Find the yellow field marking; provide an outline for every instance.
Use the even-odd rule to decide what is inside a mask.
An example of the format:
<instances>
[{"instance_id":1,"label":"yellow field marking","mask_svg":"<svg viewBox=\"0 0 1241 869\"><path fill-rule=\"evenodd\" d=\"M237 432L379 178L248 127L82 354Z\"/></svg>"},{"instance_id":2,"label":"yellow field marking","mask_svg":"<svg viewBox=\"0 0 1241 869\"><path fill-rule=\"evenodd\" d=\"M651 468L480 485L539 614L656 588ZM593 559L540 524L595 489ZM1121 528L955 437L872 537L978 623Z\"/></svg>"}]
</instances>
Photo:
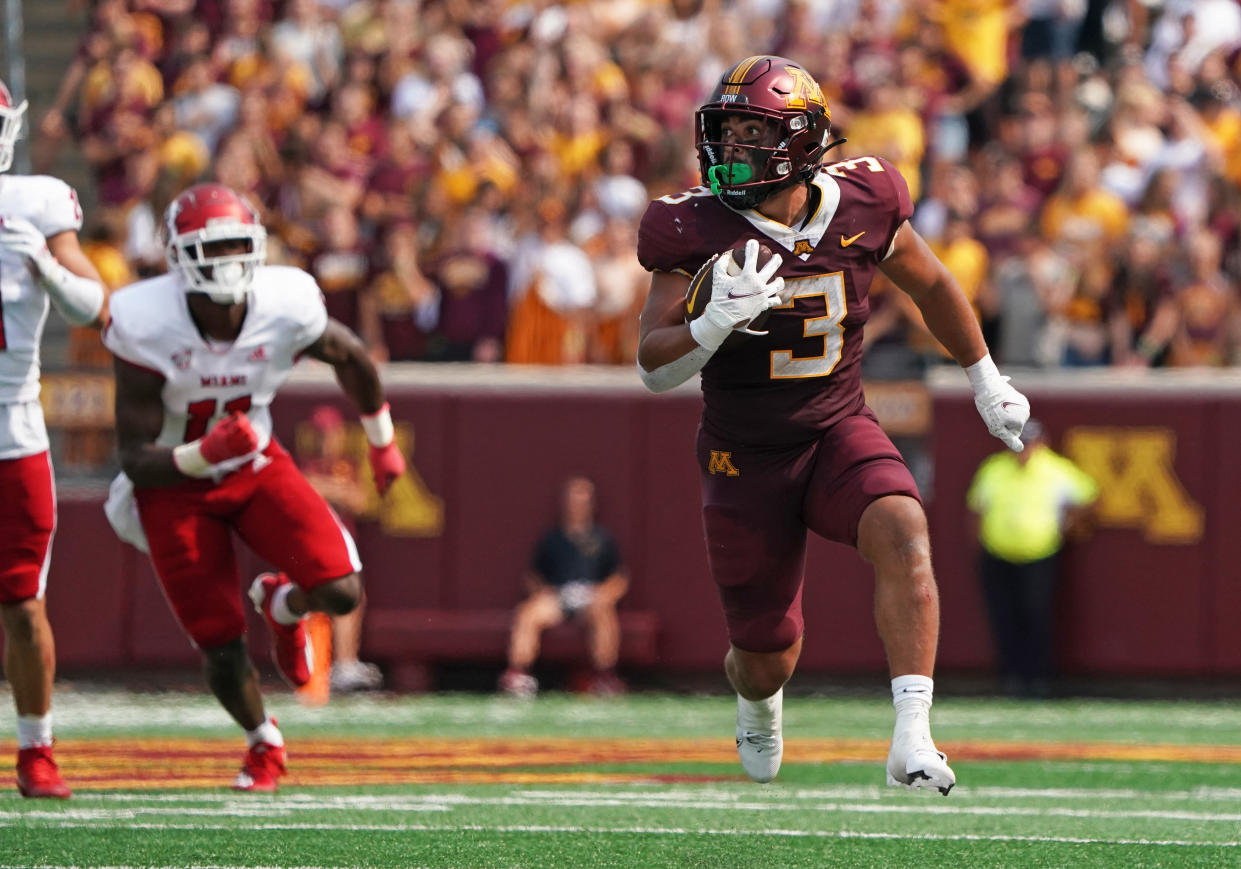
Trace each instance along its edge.
<instances>
[{"instance_id":1,"label":"yellow field marking","mask_svg":"<svg viewBox=\"0 0 1241 869\"><path fill-rule=\"evenodd\" d=\"M735 764L735 746L728 740L648 740L626 739L590 740L562 738L467 739L422 738L354 741L337 739L292 740L288 746L290 775L284 780L290 786L333 786L453 783L542 784L622 783L654 779L701 781L733 778L726 774L699 775L681 772L599 772L565 767L609 765ZM242 761L243 745L240 735L233 739L63 740L57 744L57 758L70 785L81 790L221 787L230 783ZM1017 741L978 741L940 744L956 763L975 761L1076 760L1149 761L1241 764L1241 746L1098 743L1048 743ZM883 762L889 746L884 740L791 739L785 741L785 763ZM17 750L13 742L0 742L0 756Z\"/></svg>"}]
</instances>

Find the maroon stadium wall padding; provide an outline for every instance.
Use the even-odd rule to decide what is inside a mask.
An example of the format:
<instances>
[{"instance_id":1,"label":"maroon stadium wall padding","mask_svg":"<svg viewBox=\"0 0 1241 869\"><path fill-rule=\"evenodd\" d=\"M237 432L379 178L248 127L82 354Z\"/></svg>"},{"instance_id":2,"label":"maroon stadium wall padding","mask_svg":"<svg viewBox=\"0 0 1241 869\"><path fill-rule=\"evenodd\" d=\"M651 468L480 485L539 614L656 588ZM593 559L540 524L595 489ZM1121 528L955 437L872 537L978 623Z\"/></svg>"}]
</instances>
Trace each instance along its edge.
<instances>
[{"instance_id":1,"label":"maroon stadium wall padding","mask_svg":"<svg viewBox=\"0 0 1241 869\"><path fill-rule=\"evenodd\" d=\"M638 389L435 385L397 378L388 391L414 477L356 526L371 608L497 609L510 607L521 598L521 578L536 536L555 519L560 484L569 474L586 473L598 483L600 518L617 536L633 581L623 607L655 613L659 620L659 669L670 672L718 672L728 643L705 557L692 448L701 401L691 388L653 397ZM1235 483L1241 471L1223 433L1241 430L1241 403L1231 394L1177 390L1132 393L1114 390L1065 392L1050 389L1029 393L1056 446L1107 466L1102 524L1090 541L1070 547L1066 560L1057 655L1063 671L1080 675L1217 675L1241 673L1241 634L1231 627L1241 607L1241 536L1230 530L1241 516ZM47 595L62 669L185 666L198 659L174 621L144 557L112 537L98 500L63 500ZM940 671L983 672L992 666L991 648L977 587L975 546L963 507L965 490L977 463L1000 444L987 435L965 391L934 390L934 425L930 441L935 476L928 509L943 608ZM873 625L870 570L847 548L817 540L809 546L805 600L807 634L801 670L840 674L883 674L885 657ZM311 430L307 421L314 407L328 402L354 418L331 379L313 377L289 385L274 405L278 435L296 456ZM351 451L365 474L365 445L357 425L351 424ZM256 659L266 657L266 636L254 620ZM244 580L262 566L242 552Z\"/></svg>"}]
</instances>

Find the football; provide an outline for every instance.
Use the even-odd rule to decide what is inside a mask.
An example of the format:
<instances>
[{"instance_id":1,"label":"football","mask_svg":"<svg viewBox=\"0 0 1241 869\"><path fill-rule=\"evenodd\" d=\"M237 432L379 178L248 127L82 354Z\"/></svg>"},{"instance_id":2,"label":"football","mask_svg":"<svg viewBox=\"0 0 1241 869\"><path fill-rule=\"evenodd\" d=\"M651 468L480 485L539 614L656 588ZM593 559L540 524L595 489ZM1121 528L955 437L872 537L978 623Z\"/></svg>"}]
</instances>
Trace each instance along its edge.
<instances>
[{"instance_id":1,"label":"football","mask_svg":"<svg viewBox=\"0 0 1241 869\"><path fill-rule=\"evenodd\" d=\"M712 296L712 286L714 259L709 259L692 278L685 300L685 322L689 322L701 316ZM739 274L745 255L745 244L743 243L720 255L731 259L727 267L729 274ZM772 249L760 243L757 268L761 270L773 255ZM761 331L771 311L765 311L749 322L749 328ZM733 343L749 336L739 331L729 336L726 343ZM739 324L736 329L743 329L745 324Z\"/></svg>"}]
</instances>

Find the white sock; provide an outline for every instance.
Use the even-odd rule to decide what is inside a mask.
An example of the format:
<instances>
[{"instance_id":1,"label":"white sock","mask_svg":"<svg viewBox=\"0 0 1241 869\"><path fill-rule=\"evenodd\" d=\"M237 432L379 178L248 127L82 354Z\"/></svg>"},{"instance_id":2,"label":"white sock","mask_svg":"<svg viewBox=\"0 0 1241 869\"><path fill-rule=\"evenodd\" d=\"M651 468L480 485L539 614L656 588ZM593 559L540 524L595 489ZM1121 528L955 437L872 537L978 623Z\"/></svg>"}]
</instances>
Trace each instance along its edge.
<instances>
[{"instance_id":1,"label":"white sock","mask_svg":"<svg viewBox=\"0 0 1241 869\"><path fill-rule=\"evenodd\" d=\"M19 750L40 746L51 746L53 741L52 726L52 715L50 711L43 716L27 715L17 715L17 734Z\"/></svg>"},{"instance_id":2,"label":"white sock","mask_svg":"<svg viewBox=\"0 0 1241 869\"><path fill-rule=\"evenodd\" d=\"M933 681L930 677L919 675L902 675L891 680L893 702L896 712L898 729L904 724L911 724L918 721L925 723L929 722L929 710L933 701Z\"/></svg>"},{"instance_id":3,"label":"white sock","mask_svg":"<svg viewBox=\"0 0 1241 869\"><path fill-rule=\"evenodd\" d=\"M782 687L773 696L757 701L751 701L738 694L738 723L743 730L750 730L762 732L775 732L781 730L782 724Z\"/></svg>"},{"instance_id":4,"label":"white sock","mask_svg":"<svg viewBox=\"0 0 1241 869\"><path fill-rule=\"evenodd\" d=\"M260 743L266 743L273 746L284 746L282 734L272 719L267 717L264 722L254 729L245 731L248 746L252 747Z\"/></svg>"},{"instance_id":5,"label":"white sock","mask_svg":"<svg viewBox=\"0 0 1241 869\"><path fill-rule=\"evenodd\" d=\"M305 614L294 613L288 606L288 596L294 587L292 583L287 583L278 587L272 596L271 607L272 618L279 624L288 625L296 624Z\"/></svg>"}]
</instances>

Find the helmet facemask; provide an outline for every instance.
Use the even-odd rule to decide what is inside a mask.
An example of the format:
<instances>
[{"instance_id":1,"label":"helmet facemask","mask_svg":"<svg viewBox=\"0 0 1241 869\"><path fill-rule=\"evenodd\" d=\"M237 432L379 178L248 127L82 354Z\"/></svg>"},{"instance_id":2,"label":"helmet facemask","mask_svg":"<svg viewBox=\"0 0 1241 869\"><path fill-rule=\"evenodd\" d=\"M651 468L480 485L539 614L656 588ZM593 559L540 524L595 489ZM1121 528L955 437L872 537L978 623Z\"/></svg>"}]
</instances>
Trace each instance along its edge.
<instances>
[{"instance_id":1,"label":"helmet facemask","mask_svg":"<svg viewBox=\"0 0 1241 869\"><path fill-rule=\"evenodd\" d=\"M0 172L8 171L11 167L14 159L16 143L22 132L28 103L24 99L19 106L14 107L0 104Z\"/></svg>"},{"instance_id":2,"label":"helmet facemask","mask_svg":"<svg viewBox=\"0 0 1241 869\"><path fill-rule=\"evenodd\" d=\"M697 113L697 146L703 182L717 196L732 207L740 209L752 208L768 196L785 186L789 182L790 165L787 159L781 159L781 120L761 112L705 108Z\"/></svg>"},{"instance_id":3,"label":"helmet facemask","mask_svg":"<svg viewBox=\"0 0 1241 869\"><path fill-rule=\"evenodd\" d=\"M811 178L818 169L819 162L803 163L794 159L789 145L802 141L815 125L808 113L776 113L750 107L732 106L707 106L697 112L697 147L703 183L726 204L736 209L750 209L780 190ZM736 131L754 120L763 125L760 135L753 137L736 137ZM829 127L823 122L821 135L812 146L821 153L827 142ZM731 118L733 122L726 136L724 123Z\"/></svg>"},{"instance_id":4,"label":"helmet facemask","mask_svg":"<svg viewBox=\"0 0 1241 869\"><path fill-rule=\"evenodd\" d=\"M205 228L179 234L167 243L166 252L169 269L180 276L188 292L204 292L213 302L229 305L238 303L246 299L256 268L266 260L266 231L261 225L244 223L234 220L211 220Z\"/></svg>"}]
</instances>

